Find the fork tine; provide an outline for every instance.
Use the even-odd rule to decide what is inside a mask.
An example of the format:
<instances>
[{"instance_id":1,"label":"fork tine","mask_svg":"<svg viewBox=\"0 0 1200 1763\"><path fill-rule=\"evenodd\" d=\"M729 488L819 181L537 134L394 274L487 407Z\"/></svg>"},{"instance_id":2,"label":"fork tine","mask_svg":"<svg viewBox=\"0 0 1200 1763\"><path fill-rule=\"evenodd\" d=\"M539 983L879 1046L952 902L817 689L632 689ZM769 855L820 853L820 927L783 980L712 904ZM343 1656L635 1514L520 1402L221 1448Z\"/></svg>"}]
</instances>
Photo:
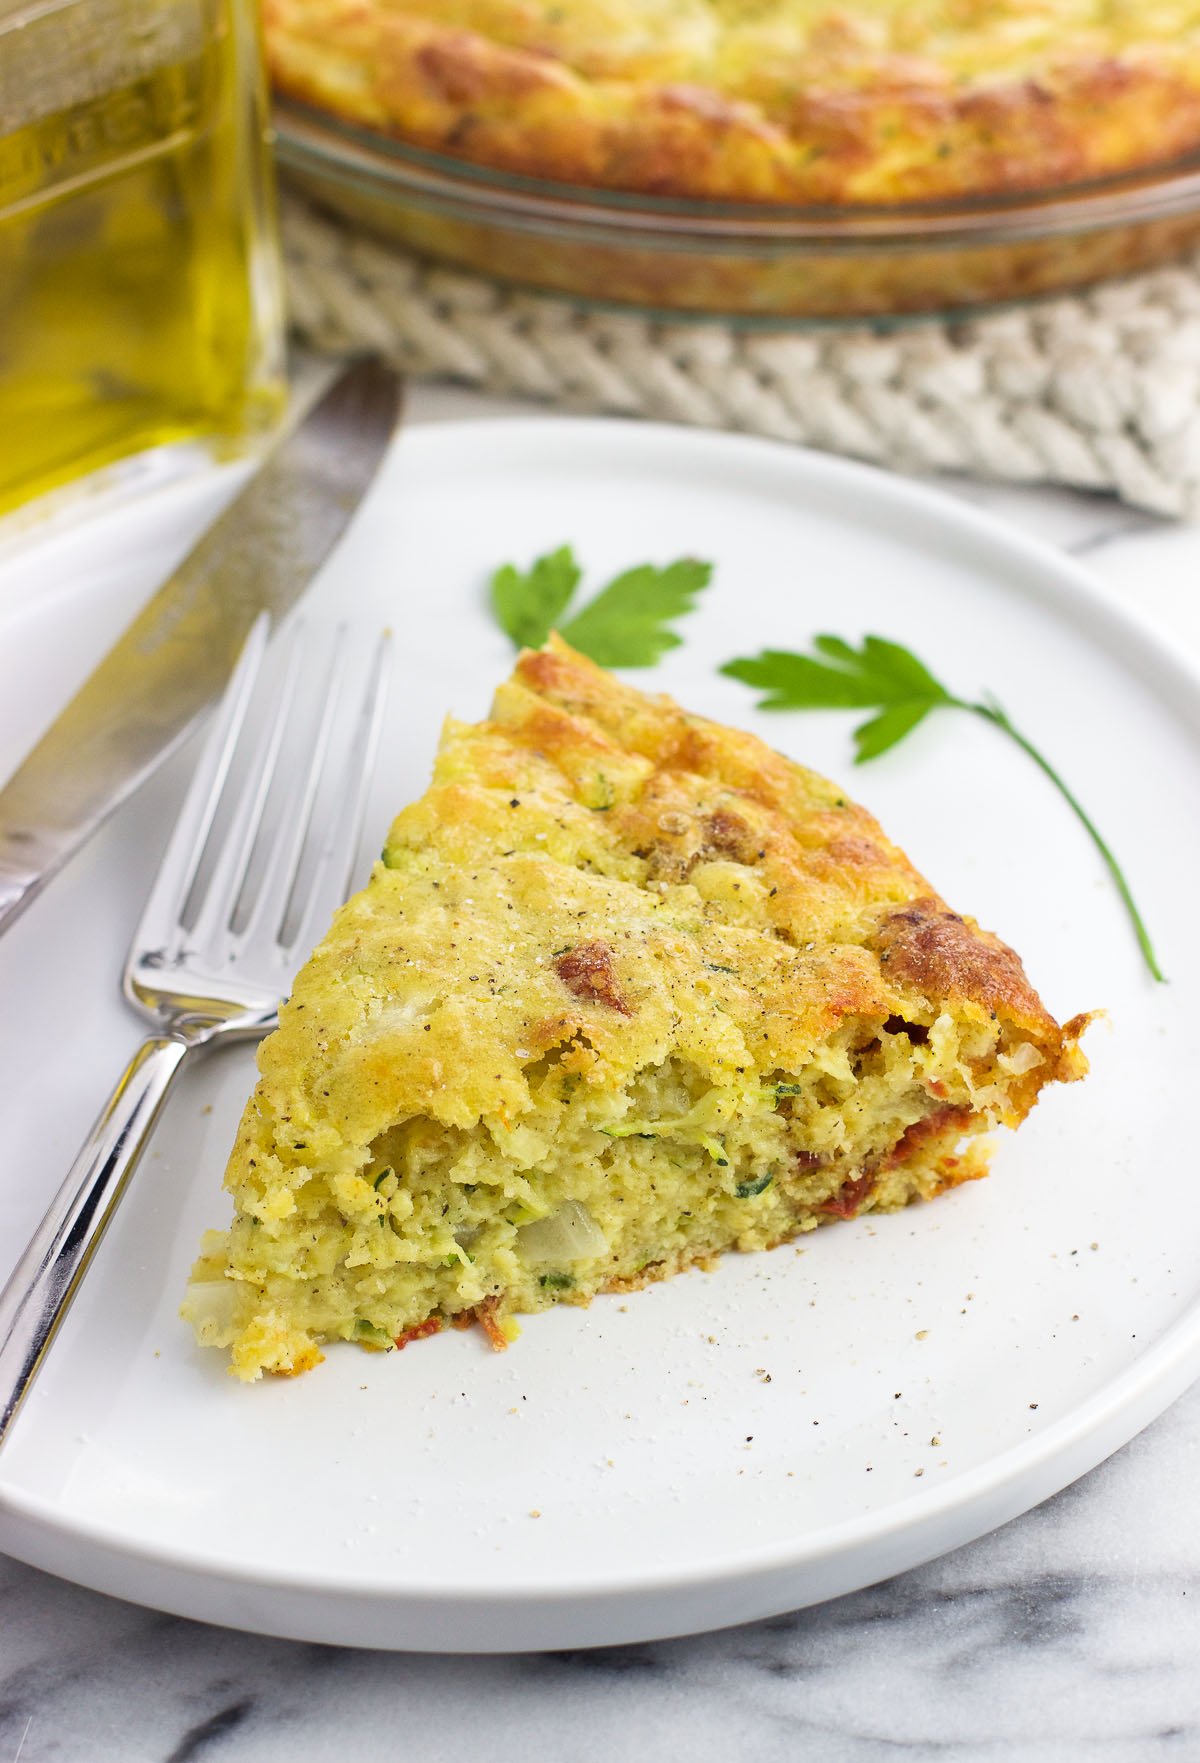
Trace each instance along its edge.
<instances>
[{"instance_id":1,"label":"fork tine","mask_svg":"<svg viewBox=\"0 0 1200 1763\"><path fill-rule=\"evenodd\" d=\"M256 843L284 739L302 665L305 633L304 626L298 622L293 629L272 713L259 734L222 845L191 928L191 936L198 948L209 948L223 939L236 909Z\"/></svg>"},{"instance_id":2,"label":"fork tine","mask_svg":"<svg viewBox=\"0 0 1200 1763\"><path fill-rule=\"evenodd\" d=\"M319 682L312 678L311 640L303 653L299 629L270 682L274 700L248 736L251 689L263 700L265 674L259 673L265 628L223 704L125 968L125 996L157 1021L195 1018L197 998L205 1004L206 1035L262 1033L269 1027L286 986L294 944L343 899L353 865L381 722L389 643L387 633L365 654L342 626ZM305 730L316 689L322 690L315 734ZM230 823L214 848L223 811ZM234 797L223 809L236 765Z\"/></svg>"},{"instance_id":3,"label":"fork tine","mask_svg":"<svg viewBox=\"0 0 1200 1763\"><path fill-rule=\"evenodd\" d=\"M140 924L139 939L165 948L177 930L180 916L194 884L241 734L270 634L270 618L263 612L254 622L224 695L218 707L203 752L165 852Z\"/></svg>"},{"instance_id":4,"label":"fork tine","mask_svg":"<svg viewBox=\"0 0 1200 1763\"><path fill-rule=\"evenodd\" d=\"M282 806L277 837L259 882L258 895L242 932L246 943L262 939L266 934L276 944L308 841L315 804L330 748L346 669L346 626L341 625L334 635L333 651L323 684L321 713L307 743L307 764L297 769Z\"/></svg>"},{"instance_id":5,"label":"fork tine","mask_svg":"<svg viewBox=\"0 0 1200 1763\"><path fill-rule=\"evenodd\" d=\"M318 931L323 931L348 890L357 853L386 702L392 634L384 630L375 645L368 678L343 769L346 786L338 812L328 828L303 899L289 899L278 933L281 945L287 948L313 941Z\"/></svg>"}]
</instances>

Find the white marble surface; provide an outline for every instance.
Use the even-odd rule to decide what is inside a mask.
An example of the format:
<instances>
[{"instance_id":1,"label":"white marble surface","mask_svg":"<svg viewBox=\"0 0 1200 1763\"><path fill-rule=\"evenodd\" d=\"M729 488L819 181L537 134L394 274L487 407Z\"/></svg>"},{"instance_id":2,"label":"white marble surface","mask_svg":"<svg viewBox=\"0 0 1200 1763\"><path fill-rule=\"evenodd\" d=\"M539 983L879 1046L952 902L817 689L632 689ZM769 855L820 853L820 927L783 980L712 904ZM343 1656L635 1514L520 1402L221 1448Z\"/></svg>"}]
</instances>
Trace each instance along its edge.
<instances>
[{"instance_id":1,"label":"white marble surface","mask_svg":"<svg viewBox=\"0 0 1200 1763\"><path fill-rule=\"evenodd\" d=\"M586 1653L481 1659L354 1652L251 1637L124 1605L0 1558L0 1763L316 1763L400 1758L406 1763L505 1763L531 1755L633 1763L652 1757L701 1763L814 1757L834 1763L975 1763L1200 1759L1200 1385L1109 1462L1041 1508L940 1562L812 1611L706 1637ZM1083 559L1200 658L1200 528L1169 527L1102 498L954 483L948 489ZM410 420L508 413L521 407L450 390L424 389L413 396Z\"/></svg>"}]
</instances>

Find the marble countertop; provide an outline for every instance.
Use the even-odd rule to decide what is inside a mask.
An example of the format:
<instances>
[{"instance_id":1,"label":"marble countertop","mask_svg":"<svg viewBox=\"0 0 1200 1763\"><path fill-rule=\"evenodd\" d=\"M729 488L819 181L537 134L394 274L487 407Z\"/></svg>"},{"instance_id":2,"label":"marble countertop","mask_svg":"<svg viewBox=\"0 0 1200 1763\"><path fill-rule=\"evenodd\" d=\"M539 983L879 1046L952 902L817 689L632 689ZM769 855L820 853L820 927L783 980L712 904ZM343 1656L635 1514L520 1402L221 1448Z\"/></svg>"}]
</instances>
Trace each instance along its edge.
<instances>
[{"instance_id":1,"label":"marble countertop","mask_svg":"<svg viewBox=\"0 0 1200 1763\"><path fill-rule=\"evenodd\" d=\"M1033 1763L1080 1759L1127 1763L1200 1756L1200 1525L1196 1521L1200 1459L1200 1385L1111 1460L1043 1506L939 1562L812 1610L709 1636L599 1651L488 1658L380 1654L279 1641L204 1626L117 1602L0 1557L0 1763L316 1763L401 1758L416 1763L509 1763L532 1754L620 1762L647 1757L774 1763L806 1753L828 1763L983 1763L999 1757ZM950 482L946 488L1083 560L1200 658L1200 528L1170 527L1103 498ZM411 421L512 413L523 407L447 389L422 389L412 398Z\"/></svg>"}]
</instances>

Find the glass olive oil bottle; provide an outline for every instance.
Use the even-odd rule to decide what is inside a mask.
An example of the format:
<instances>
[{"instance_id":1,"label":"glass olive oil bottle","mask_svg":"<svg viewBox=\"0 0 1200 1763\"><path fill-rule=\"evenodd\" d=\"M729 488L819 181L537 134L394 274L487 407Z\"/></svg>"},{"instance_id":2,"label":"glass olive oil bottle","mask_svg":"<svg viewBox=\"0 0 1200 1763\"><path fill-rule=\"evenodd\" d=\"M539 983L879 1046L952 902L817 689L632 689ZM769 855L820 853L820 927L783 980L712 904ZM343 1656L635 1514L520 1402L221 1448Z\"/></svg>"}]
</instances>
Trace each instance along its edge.
<instances>
[{"instance_id":1,"label":"glass olive oil bottle","mask_svg":"<svg viewBox=\"0 0 1200 1763\"><path fill-rule=\"evenodd\" d=\"M235 442L267 425L281 408L283 379L278 261L265 141L265 107L254 0L0 0L0 513L84 473L149 447L187 441Z\"/></svg>"}]
</instances>

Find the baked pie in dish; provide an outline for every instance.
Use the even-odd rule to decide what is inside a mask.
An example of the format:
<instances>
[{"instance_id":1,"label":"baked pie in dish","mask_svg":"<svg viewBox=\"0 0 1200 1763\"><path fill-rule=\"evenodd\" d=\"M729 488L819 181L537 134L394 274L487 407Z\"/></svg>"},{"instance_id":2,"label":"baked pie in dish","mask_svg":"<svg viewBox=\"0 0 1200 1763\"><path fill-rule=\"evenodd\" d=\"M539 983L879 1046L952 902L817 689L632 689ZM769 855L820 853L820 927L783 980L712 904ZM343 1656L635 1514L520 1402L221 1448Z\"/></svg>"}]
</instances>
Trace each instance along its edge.
<instances>
[{"instance_id":1,"label":"baked pie in dish","mask_svg":"<svg viewBox=\"0 0 1200 1763\"><path fill-rule=\"evenodd\" d=\"M292 185L356 228L496 279L568 294L586 303L770 324L956 313L1084 285L1180 257L1200 243L1200 0L1139 7L1120 0L866 0L842 6L811 0L265 0L268 56L278 95L278 153Z\"/></svg>"},{"instance_id":2,"label":"baked pie in dish","mask_svg":"<svg viewBox=\"0 0 1200 1763\"><path fill-rule=\"evenodd\" d=\"M732 0L265 0L269 68L279 91L414 146L510 174L638 194L741 203L893 204L1043 191L1179 159L1200 145L1200 4L1195 0L945 0Z\"/></svg>"}]
</instances>

